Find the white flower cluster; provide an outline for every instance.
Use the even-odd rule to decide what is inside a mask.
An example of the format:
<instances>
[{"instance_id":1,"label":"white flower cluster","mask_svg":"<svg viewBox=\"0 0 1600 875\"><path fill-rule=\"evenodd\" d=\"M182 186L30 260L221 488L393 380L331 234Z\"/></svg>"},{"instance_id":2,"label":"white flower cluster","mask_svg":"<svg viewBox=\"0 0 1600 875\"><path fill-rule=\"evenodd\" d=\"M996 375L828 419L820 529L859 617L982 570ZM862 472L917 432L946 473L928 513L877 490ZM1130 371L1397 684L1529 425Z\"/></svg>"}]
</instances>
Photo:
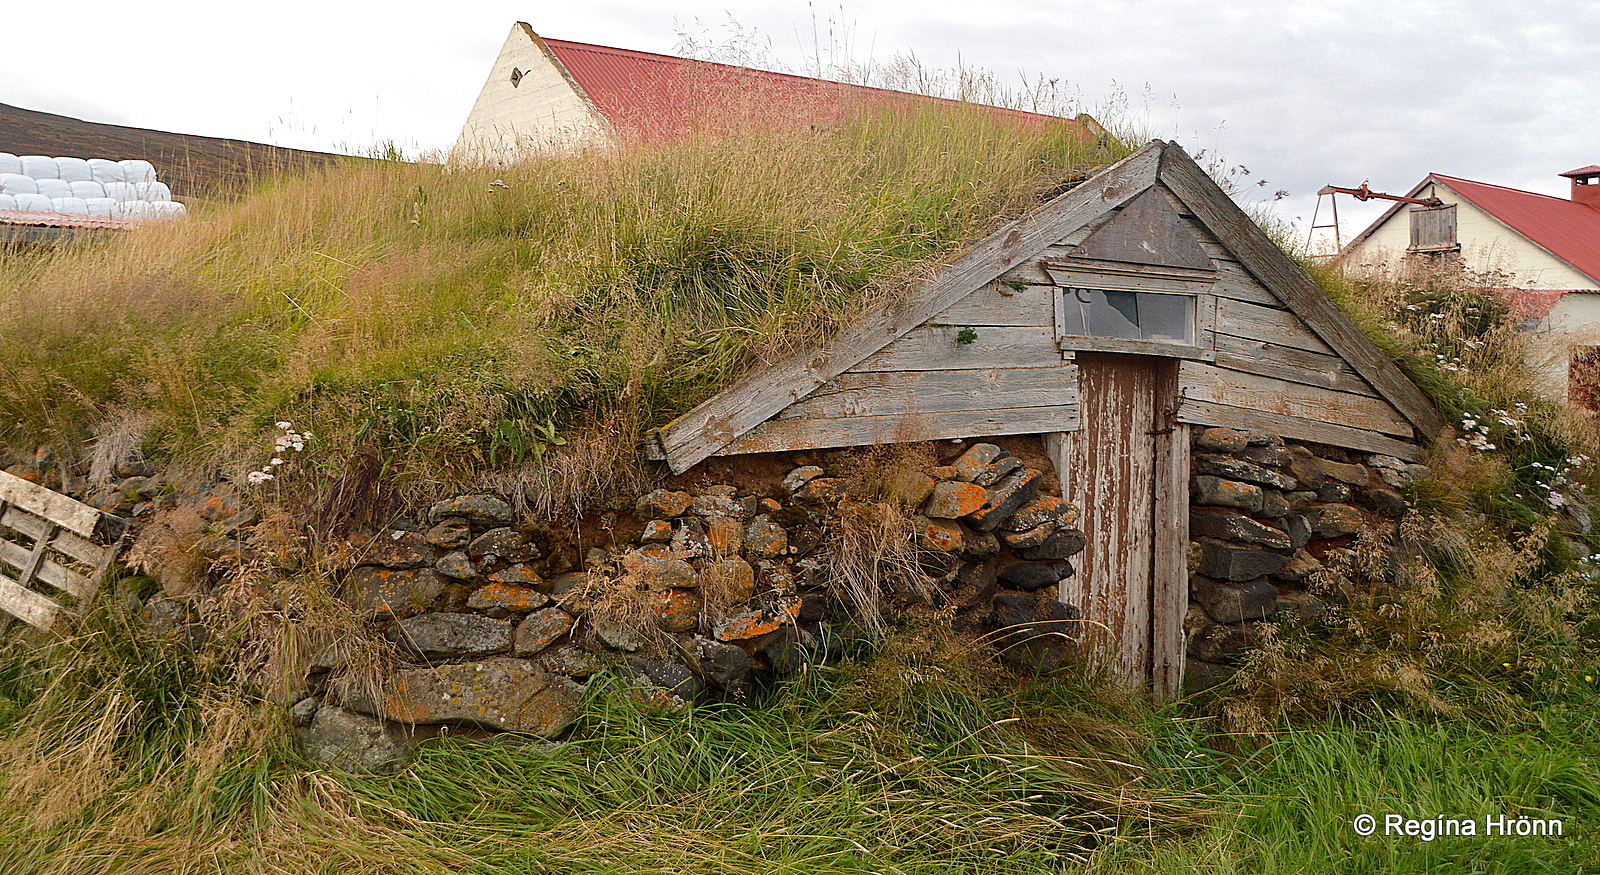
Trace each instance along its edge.
<instances>
[{"instance_id":1,"label":"white flower cluster","mask_svg":"<svg viewBox=\"0 0 1600 875\"><path fill-rule=\"evenodd\" d=\"M1514 412L1496 408L1489 410L1482 420L1469 416L1463 417L1461 423L1462 437L1458 438L1458 444L1479 451L1495 450L1498 446L1490 440L1492 424L1504 428L1503 440L1521 443L1531 440L1526 428L1527 405L1520 402L1514 405Z\"/></svg>"},{"instance_id":2,"label":"white flower cluster","mask_svg":"<svg viewBox=\"0 0 1600 875\"><path fill-rule=\"evenodd\" d=\"M297 431L289 421L278 421L274 425L284 432L274 440L274 453L268 464L261 469L248 473L246 479L250 485L258 485L274 478L275 470L286 462L285 456L290 452L298 453L304 451L306 443L314 438L310 431Z\"/></svg>"},{"instance_id":3,"label":"white flower cluster","mask_svg":"<svg viewBox=\"0 0 1600 875\"><path fill-rule=\"evenodd\" d=\"M1553 511L1568 504L1567 494L1577 487L1569 475L1592 460L1587 456L1579 453L1565 458L1558 466L1547 465L1537 462L1531 463L1531 467L1537 471L1535 475L1537 485L1545 491L1544 501Z\"/></svg>"}]
</instances>

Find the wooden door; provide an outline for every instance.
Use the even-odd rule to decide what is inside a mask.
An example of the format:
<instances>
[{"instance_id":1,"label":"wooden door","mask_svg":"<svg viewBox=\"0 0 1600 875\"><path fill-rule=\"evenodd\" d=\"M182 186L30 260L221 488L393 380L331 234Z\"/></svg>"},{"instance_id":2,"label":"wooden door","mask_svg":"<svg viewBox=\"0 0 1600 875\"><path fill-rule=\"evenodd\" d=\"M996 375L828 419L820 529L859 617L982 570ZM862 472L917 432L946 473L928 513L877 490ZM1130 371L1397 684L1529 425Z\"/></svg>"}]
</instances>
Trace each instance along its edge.
<instances>
[{"instance_id":1,"label":"wooden door","mask_svg":"<svg viewBox=\"0 0 1600 875\"><path fill-rule=\"evenodd\" d=\"M1188 441L1185 431L1172 425L1177 393L1177 360L1149 356L1079 353L1077 357L1082 428L1070 437L1070 452L1063 459L1063 493L1078 505L1088 545L1075 559L1076 573L1063 584L1063 599L1079 607L1085 619L1085 651L1104 661L1130 687L1152 682L1158 701L1175 693L1181 661L1181 622L1187 599L1184 551L1186 546Z\"/></svg>"}]
</instances>

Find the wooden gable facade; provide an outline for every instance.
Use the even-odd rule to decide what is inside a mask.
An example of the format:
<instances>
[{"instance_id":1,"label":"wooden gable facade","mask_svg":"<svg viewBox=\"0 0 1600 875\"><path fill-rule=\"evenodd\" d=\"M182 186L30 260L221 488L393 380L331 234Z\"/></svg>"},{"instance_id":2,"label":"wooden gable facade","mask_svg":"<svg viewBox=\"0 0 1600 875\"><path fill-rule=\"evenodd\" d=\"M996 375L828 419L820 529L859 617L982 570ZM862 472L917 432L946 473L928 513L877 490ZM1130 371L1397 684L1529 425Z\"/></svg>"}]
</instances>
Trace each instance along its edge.
<instances>
[{"instance_id":1,"label":"wooden gable facade","mask_svg":"<svg viewBox=\"0 0 1600 875\"><path fill-rule=\"evenodd\" d=\"M1031 433L1044 436L1065 496L1080 507L1089 543L1062 598L1081 607L1126 677L1153 678L1158 691L1173 691L1182 660L1181 625L1187 598L1188 507L1191 479L1188 426L1222 426L1408 460L1444 423L1429 401L1291 259L1287 258L1178 146L1156 141L979 242L946 265L905 304L866 316L831 343L756 372L646 438L647 451L680 474L710 456Z\"/></svg>"}]
</instances>

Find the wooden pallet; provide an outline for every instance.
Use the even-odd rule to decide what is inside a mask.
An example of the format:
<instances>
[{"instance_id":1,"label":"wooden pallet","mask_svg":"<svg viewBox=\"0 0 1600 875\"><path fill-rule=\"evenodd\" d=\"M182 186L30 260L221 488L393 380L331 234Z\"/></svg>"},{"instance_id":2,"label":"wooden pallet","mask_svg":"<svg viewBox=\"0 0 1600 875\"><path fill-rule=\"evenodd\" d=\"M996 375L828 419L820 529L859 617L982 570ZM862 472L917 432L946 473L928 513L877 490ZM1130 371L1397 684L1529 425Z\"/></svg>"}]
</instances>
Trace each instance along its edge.
<instances>
[{"instance_id":1,"label":"wooden pallet","mask_svg":"<svg viewBox=\"0 0 1600 875\"><path fill-rule=\"evenodd\" d=\"M63 615L75 613L90 602L117 553L123 528L119 520L77 500L6 472L0 472L0 629L9 624L11 616L47 632Z\"/></svg>"}]
</instances>

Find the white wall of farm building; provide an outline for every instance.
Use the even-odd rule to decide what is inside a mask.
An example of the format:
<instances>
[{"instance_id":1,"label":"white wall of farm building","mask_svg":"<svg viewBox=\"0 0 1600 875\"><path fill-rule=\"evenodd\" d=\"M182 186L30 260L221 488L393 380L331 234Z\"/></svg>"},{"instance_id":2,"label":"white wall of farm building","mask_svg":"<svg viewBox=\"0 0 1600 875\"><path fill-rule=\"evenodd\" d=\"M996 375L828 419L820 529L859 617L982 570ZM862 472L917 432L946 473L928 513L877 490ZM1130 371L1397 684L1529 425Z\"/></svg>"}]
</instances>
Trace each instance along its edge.
<instances>
[{"instance_id":1,"label":"white wall of farm building","mask_svg":"<svg viewBox=\"0 0 1600 875\"><path fill-rule=\"evenodd\" d=\"M1535 330L1528 335L1527 360L1530 369L1535 375L1536 384L1549 396L1558 400L1568 400L1569 361L1573 351L1580 347L1600 346L1600 294L1580 293L1565 294Z\"/></svg>"},{"instance_id":2,"label":"white wall of farm building","mask_svg":"<svg viewBox=\"0 0 1600 875\"><path fill-rule=\"evenodd\" d=\"M1434 184L1417 193L1418 198L1437 197L1445 204L1457 204L1457 231L1464 266L1470 271L1487 273L1498 272L1508 276L1507 286L1531 289L1598 289L1600 285L1533 244L1488 214L1442 186ZM1410 244L1409 207L1402 207L1352 251L1347 263L1352 267L1392 273L1401 265Z\"/></svg>"},{"instance_id":3,"label":"white wall of farm building","mask_svg":"<svg viewBox=\"0 0 1600 875\"><path fill-rule=\"evenodd\" d=\"M521 24L514 25L466 122L450 157L456 161L509 161L531 152L565 148L609 138L608 128L592 105L577 93L576 88ZM514 85L512 81L513 71L521 71L523 77Z\"/></svg>"}]
</instances>

